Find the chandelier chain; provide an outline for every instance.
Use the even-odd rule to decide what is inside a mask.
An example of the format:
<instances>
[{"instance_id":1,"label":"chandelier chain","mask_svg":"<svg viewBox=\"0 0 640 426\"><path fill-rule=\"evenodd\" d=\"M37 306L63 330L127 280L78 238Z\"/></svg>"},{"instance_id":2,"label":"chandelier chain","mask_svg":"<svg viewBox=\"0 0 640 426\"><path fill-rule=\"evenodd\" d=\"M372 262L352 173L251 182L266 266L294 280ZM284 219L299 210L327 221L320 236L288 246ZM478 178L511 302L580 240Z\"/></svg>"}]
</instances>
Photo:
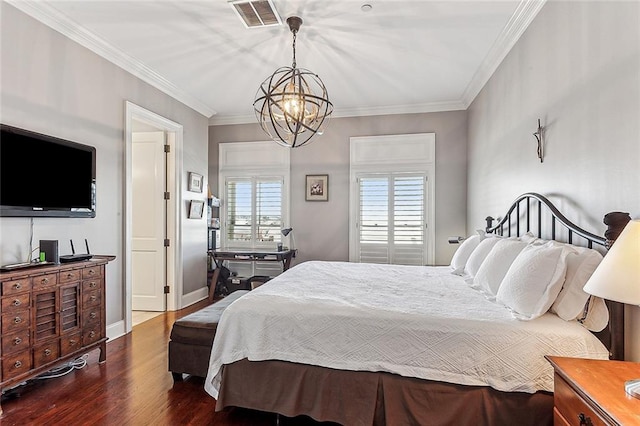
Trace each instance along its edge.
<instances>
[{"instance_id":1,"label":"chandelier chain","mask_svg":"<svg viewBox=\"0 0 640 426\"><path fill-rule=\"evenodd\" d=\"M293 37L293 41L292 45L293 49L293 55L292 68L296 69L296 49L295 51L296 45L296 39L297 31L293 30L292 29Z\"/></svg>"}]
</instances>

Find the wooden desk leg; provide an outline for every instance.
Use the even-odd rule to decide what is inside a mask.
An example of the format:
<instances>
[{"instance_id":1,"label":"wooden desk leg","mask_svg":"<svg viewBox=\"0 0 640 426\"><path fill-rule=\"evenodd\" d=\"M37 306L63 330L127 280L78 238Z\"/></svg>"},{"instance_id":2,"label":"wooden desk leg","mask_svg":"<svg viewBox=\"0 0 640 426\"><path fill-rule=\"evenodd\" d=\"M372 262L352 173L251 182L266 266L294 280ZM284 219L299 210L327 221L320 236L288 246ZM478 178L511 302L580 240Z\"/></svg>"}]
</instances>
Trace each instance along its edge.
<instances>
[{"instance_id":1,"label":"wooden desk leg","mask_svg":"<svg viewBox=\"0 0 640 426\"><path fill-rule=\"evenodd\" d=\"M283 259L283 272L287 270L290 267L294 252L292 252Z\"/></svg>"},{"instance_id":2,"label":"wooden desk leg","mask_svg":"<svg viewBox=\"0 0 640 426\"><path fill-rule=\"evenodd\" d=\"M216 267L212 276L209 286L209 296L208 298L210 302L212 302L214 298L216 286L220 273L220 267Z\"/></svg>"}]
</instances>

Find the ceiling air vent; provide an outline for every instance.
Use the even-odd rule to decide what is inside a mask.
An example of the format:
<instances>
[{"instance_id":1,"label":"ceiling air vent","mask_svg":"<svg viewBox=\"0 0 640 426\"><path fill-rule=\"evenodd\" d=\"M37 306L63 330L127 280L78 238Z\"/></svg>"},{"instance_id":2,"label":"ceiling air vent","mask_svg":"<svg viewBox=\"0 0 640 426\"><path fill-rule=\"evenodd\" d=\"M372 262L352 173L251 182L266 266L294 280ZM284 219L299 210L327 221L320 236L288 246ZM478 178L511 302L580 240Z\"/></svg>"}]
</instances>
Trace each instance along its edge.
<instances>
[{"instance_id":1,"label":"ceiling air vent","mask_svg":"<svg viewBox=\"0 0 640 426\"><path fill-rule=\"evenodd\" d=\"M247 28L263 27L268 26L279 25L281 24L281 20L271 0L235 0L229 2L243 22Z\"/></svg>"}]
</instances>

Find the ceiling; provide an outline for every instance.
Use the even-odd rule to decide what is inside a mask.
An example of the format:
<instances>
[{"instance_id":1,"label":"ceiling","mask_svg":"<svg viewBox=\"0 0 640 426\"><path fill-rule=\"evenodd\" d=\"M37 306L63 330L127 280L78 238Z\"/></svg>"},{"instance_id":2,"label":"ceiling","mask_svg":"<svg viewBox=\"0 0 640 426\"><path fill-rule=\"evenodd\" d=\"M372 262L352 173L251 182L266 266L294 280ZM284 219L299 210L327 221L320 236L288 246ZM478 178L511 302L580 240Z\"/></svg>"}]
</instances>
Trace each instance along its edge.
<instances>
[{"instance_id":1,"label":"ceiling","mask_svg":"<svg viewBox=\"0 0 640 426\"><path fill-rule=\"evenodd\" d=\"M466 109L499 64L544 4L544 0L443 0L272 0L284 23L287 16L299 15L304 22L297 36L296 53L297 65L317 73L325 84L334 107L334 117L455 110ZM61 0L19 1L7 0L13 5L210 118L211 125L255 122L252 104L259 85L280 66L290 66L292 57L292 36L286 24L260 28L246 28L227 0L189 0L125 1L113 0L69 1ZM369 12L360 8L365 2L373 6Z\"/></svg>"}]
</instances>

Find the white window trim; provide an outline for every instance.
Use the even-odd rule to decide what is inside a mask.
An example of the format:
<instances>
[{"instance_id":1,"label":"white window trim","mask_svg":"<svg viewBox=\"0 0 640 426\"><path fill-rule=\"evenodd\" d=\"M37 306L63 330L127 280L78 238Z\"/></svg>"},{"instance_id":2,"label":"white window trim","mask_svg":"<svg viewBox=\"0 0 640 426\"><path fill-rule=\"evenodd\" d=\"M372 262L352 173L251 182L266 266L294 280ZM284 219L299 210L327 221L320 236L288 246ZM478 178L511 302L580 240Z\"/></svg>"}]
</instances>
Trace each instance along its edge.
<instances>
[{"instance_id":1,"label":"white window trim","mask_svg":"<svg viewBox=\"0 0 640 426\"><path fill-rule=\"evenodd\" d=\"M403 172L411 172L426 173L427 180L425 188L427 193L425 212L427 227L425 235L426 241L426 264L435 265L435 133L421 133L419 134L392 135L361 137L350 137L350 190L349 213L349 261L357 262L357 255L356 251L358 234L356 226L358 214L358 186L357 177L361 174Z\"/></svg>"},{"instance_id":2,"label":"white window trim","mask_svg":"<svg viewBox=\"0 0 640 426\"><path fill-rule=\"evenodd\" d=\"M219 169L218 180L219 184L218 193L221 199L220 208L221 232L221 247L228 247L227 235L225 231L226 227L227 207L226 198L226 181L230 178L273 177L283 177L283 190L282 195L283 199L282 220L283 228L292 227L290 223L290 149L279 145L271 141L260 141L258 142L235 142L219 144ZM235 248L241 248L242 244L233 243Z\"/></svg>"}]
</instances>

